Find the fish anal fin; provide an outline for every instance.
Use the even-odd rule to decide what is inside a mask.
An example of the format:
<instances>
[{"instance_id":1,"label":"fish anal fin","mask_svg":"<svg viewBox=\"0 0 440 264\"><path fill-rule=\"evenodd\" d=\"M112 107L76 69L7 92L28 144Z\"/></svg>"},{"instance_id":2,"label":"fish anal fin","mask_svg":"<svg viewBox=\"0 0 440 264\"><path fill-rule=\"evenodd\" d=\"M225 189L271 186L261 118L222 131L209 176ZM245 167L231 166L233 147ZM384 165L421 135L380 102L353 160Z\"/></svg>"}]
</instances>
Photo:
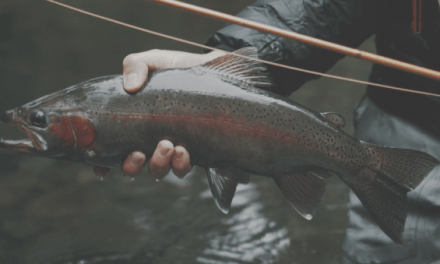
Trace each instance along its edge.
<instances>
[{"instance_id":1,"label":"fish anal fin","mask_svg":"<svg viewBox=\"0 0 440 264\"><path fill-rule=\"evenodd\" d=\"M214 74L230 81L242 82L254 87L263 88L269 91L277 86L273 81L265 65L264 64L254 60L233 55L234 54L229 54L217 58L202 65L194 67L194 69L205 73L207 72ZM257 52L258 50L254 47L246 47L233 52L237 54L253 58L258 58Z\"/></svg>"},{"instance_id":2,"label":"fish anal fin","mask_svg":"<svg viewBox=\"0 0 440 264\"><path fill-rule=\"evenodd\" d=\"M300 214L307 220L311 220L320 202L322 196L325 190L326 179L330 176L327 172L313 169L300 171L287 174L279 175L273 177L280 190L296 210Z\"/></svg>"},{"instance_id":3,"label":"fish anal fin","mask_svg":"<svg viewBox=\"0 0 440 264\"><path fill-rule=\"evenodd\" d=\"M335 126L339 128L341 128L345 127L346 123L345 119L339 114L338 113L330 112L325 112L320 114L326 118L328 122L329 122Z\"/></svg>"},{"instance_id":4,"label":"fish anal fin","mask_svg":"<svg viewBox=\"0 0 440 264\"><path fill-rule=\"evenodd\" d=\"M223 213L228 214L236 189L238 182L238 177L232 172L230 170L214 168L208 168L207 171L208 182L214 199L217 206Z\"/></svg>"}]
</instances>

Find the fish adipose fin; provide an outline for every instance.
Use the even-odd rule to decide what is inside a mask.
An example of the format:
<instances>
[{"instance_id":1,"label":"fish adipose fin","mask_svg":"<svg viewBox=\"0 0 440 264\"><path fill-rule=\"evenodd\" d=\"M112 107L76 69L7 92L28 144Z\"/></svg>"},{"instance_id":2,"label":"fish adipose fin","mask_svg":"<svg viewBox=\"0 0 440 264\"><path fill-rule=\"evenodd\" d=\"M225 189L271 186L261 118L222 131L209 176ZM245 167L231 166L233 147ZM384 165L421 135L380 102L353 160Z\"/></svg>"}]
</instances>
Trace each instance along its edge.
<instances>
[{"instance_id":1,"label":"fish adipose fin","mask_svg":"<svg viewBox=\"0 0 440 264\"><path fill-rule=\"evenodd\" d=\"M305 171L300 171L288 174L281 175L273 177L279 188L292 205L302 216L308 220L311 220L320 202L322 196L325 190L326 180L330 175L323 171L313 169Z\"/></svg>"},{"instance_id":2,"label":"fish adipose fin","mask_svg":"<svg viewBox=\"0 0 440 264\"><path fill-rule=\"evenodd\" d=\"M233 197L234 197L236 189L238 182L238 177L232 172L228 170L213 168L208 168L207 171L208 182L214 199L217 206L223 213L227 214L229 211Z\"/></svg>"},{"instance_id":3,"label":"fish adipose fin","mask_svg":"<svg viewBox=\"0 0 440 264\"><path fill-rule=\"evenodd\" d=\"M345 127L346 123L345 120L340 114L332 112L325 112L320 114L326 118L328 122L339 128L341 128Z\"/></svg>"},{"instance_id":4,"label":"fish adipose fin","mask_svg":"<svg viewBox=\"0 0 440 264\"><path fill-rule=\"evenodd\" d=\"M212 73L216 75L221 76L229 81L243 82L251 86L268 90L272 90L276 87L271 78L266 66L262 63L249 59L236 56L230 54L215 59L199 66L194 67L195 70ZM234 53L253 58L258 58L256 47L245 47L234 52Z\"/></svg>"},{"instance_id":5,"label":"fish adipose fin","mask_svg":"<svg viewBox=\"0 0 440 264\"><path fill-rule=\"evenodd\" d=\"M370 143L362 142L373 159L378 161L379 166L367 167L352 178L353 180L347 183L356 194L364 206L370 213L378 225L391 239L397 243L402 244L402 239L407 213L407 193L419 185L426 176L435 166L439 165L439 161L428 154L419 151L381 147Z\"/></svg>"}]
</instances>

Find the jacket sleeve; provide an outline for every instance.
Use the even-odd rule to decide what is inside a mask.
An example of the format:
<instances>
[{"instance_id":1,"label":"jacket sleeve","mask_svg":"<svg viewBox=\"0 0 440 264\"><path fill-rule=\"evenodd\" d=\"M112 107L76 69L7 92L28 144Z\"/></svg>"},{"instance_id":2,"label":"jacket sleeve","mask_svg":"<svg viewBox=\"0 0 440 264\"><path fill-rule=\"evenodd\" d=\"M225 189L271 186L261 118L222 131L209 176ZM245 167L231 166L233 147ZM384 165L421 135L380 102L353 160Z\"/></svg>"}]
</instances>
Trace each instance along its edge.
<instances>
[{"instance_id":1,"label":"jacket sleeve","mask_svg":"<svg viewBox=\"0 0 440 264\"><path fill-rule=\"evenodd\" d=\"M260 0L240 12L237 16L287 30L352 47L356 47L374 33L376 28L376 21L377 5L376 0ZM247 46L255 46L258 50L260 58L293 66L323 72L331 68L343 55L292 40L236 25L231 23L217 32L206 41L208 45L231 51ZM279 87L276 93L283 95L289 95L307 81L317 77L313 75L271 66L267 66Z\"/></svg>"}]
</instances>

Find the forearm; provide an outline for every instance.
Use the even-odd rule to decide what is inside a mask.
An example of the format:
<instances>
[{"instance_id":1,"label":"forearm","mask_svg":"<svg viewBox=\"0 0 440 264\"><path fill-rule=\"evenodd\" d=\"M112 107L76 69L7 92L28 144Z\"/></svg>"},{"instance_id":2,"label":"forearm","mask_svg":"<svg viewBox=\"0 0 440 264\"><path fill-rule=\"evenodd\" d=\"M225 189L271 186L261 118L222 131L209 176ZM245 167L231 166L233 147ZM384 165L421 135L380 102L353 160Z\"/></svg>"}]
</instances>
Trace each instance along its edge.
<instances>
[{"instance_id":1,"label":"forearm","mask_svg":"<svg viewBox=\"0 0 440 264\"><path fill-rule=\"evenodd\" d=\"M374 33L376 17L376 0L340 0L330 1L292 0L265 0L259 1L240 12L237 16L258 22L322 39L353 47L360 45L363 41ZM337 62L343 55L291 40L236 25L228 25L217 32L207 41L208 45L228 50L235 50L245 46L254 46L259 49L259 58L316 71L325 72ZM303 83L313 78L312 75L269 66L272 75L280 88L277 93L287 95L299 88Z\"/></svg>"}]
</instances>

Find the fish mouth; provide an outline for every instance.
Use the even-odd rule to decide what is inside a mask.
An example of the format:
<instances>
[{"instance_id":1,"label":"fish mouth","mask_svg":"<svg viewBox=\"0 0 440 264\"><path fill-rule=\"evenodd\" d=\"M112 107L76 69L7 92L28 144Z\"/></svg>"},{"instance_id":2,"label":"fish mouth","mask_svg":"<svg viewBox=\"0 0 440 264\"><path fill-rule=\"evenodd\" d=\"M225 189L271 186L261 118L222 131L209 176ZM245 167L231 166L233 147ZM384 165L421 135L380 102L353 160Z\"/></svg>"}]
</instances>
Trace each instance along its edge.
<instances>
[{"instance_id":1,"label":"fish mouth","mask_svg":"<svg viewBox=\"0 0 440 264\"><path fill-rule=\"evenodd\" d=\"M0 139L0 148L4 148L19 152L29 152L33 149L35 149L34 145L31 139L15 140L8 140L1 138Z\"/></svg>"},{"instance_id":2,"label":"fish mouth","mask_svg":"<svg viewBox=\"0 0 440 264\"><path fill-rule=\"evenodd\" d=\"M12 151L29 153L37 151L44 151L48 149L46 141L37 133L26 127L24 123L23 125L17 117L15 110L10 110L0 115L0 120L7 124L14 125L24 133L28 138L24 139L16 140L8 140L0 137L0 148L10 149Z\"/></svg>"}]
</instances>

